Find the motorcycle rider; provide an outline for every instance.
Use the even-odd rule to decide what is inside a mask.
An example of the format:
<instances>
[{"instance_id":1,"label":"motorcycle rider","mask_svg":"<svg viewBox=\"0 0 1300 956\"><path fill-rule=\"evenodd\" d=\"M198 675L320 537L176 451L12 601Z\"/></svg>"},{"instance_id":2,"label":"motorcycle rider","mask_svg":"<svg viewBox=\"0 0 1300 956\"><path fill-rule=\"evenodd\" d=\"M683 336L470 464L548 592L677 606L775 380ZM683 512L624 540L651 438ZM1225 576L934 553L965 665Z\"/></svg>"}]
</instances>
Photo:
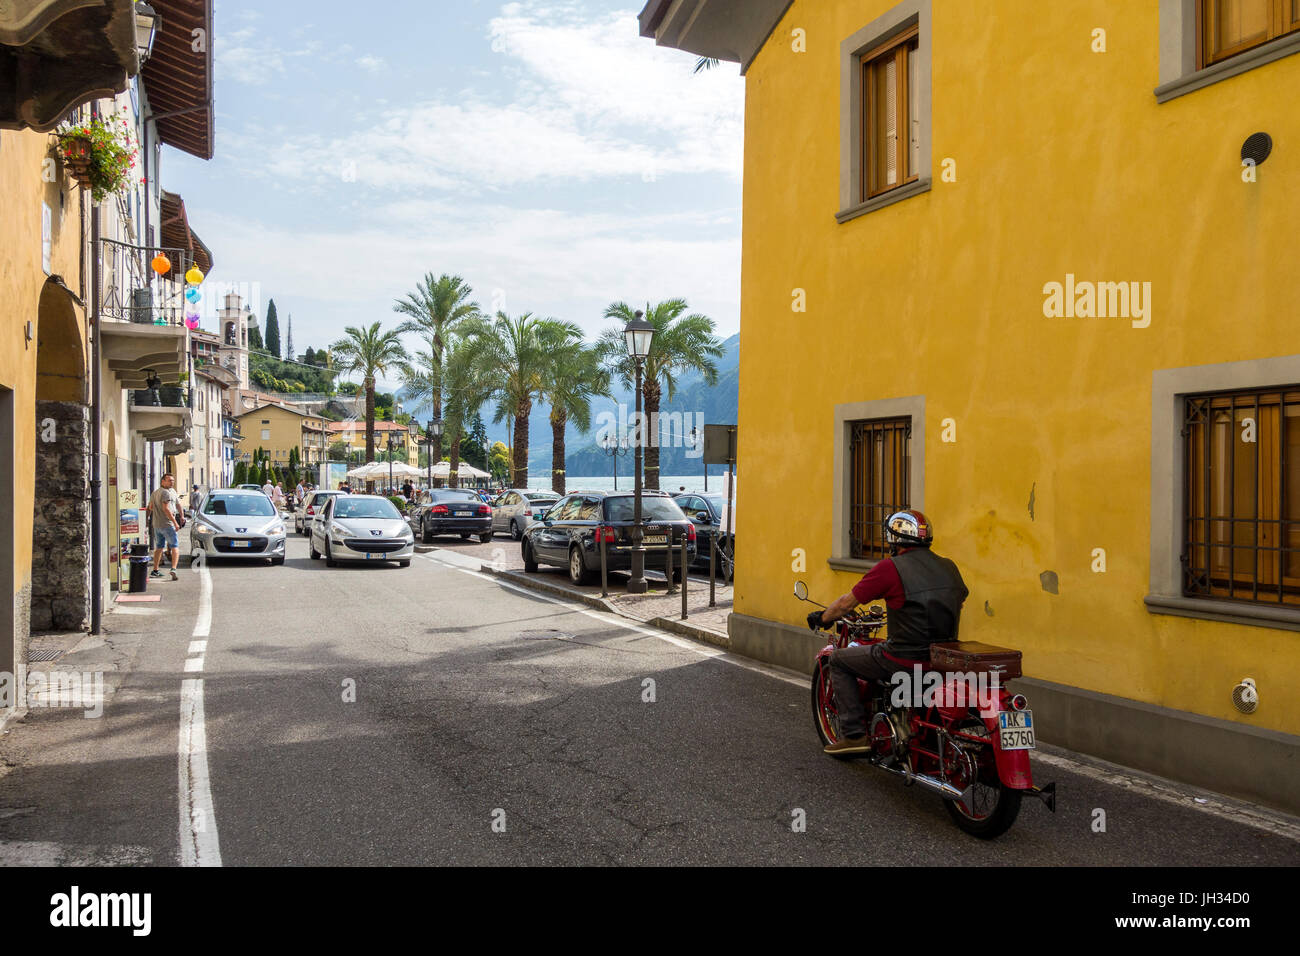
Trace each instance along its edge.
<instances>
[{"instance_id":1,"label":"motorcycle rider","mask_svg":"<svg viewBox=\"0 0 1300 956\"><path fill-rule=\"evenodd\" d=\"M852 589L825 609L809 613L808 626L815 631L845 616L857 606L883 599L888 609L886 642L838 649L830 655L831 675L841 735L838 741L823 748L827 754L848 754L866 752L872 748L866 733L866 711L857 686L857 678L888 683L895 671L911 669L915 663L929 661L929 644L956 641L961 608L969 593L955 563L932 552L933 530L930 521L918 510L899 510L884 521L884 538L891 554L874 565Z\"/></svg>"}]
</instances>

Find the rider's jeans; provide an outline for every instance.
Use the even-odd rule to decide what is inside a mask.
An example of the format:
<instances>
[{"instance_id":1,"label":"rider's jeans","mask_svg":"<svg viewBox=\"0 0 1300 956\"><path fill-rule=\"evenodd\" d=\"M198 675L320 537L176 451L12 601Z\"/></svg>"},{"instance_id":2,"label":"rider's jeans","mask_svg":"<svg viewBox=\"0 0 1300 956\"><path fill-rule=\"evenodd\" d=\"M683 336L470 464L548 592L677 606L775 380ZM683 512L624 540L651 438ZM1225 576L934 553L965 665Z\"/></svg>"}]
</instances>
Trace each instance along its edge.
<instances>
[{"instance_id":1,"label":"rider's jeans","mask_svg":"<svg viewBox=\"0 0 1300 956\"><path fill-rule=\"evenodd\" d=\"M830 655L831 667L831 677L837 710L840 732L844 737L860 737L866 734L866 713L856 679L876 680L888 683L892 674L903 668L885 657L882 643L834 650Z\"/></svg>"}]
</instances>

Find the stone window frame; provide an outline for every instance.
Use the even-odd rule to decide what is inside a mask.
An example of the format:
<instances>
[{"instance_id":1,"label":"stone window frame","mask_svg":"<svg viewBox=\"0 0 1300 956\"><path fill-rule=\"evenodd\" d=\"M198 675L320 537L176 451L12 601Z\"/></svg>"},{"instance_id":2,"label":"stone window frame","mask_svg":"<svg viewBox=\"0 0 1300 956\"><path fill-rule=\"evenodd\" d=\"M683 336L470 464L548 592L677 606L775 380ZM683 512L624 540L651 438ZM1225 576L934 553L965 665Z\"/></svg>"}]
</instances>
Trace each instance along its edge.
<instances>
[{"instance_id":1,"label":"stone window frame","mask_svg":"<svg viewBox=\"0 0 1300 956\"><path fill-rule=\"evenodd\" d=\"M1222 599L1184 596L1180 556L1183 544L1186 488L1186 466L1181 435L1185 397L1201 393L1277 387L1300 382L1300 354L1153 371L1151 425L1151 498L1149 592L1144 599L1148 612L1288 630L1300 630L1300 608L1257 605Z\"/></svg>"},{"instance_id":2,"label":"stone window frame","mask_svg":"<svg viewBox=\"0 0 1300 956\"><path fill-rule=\"evenodd\" d=\"M1159 0L1159 80L1154 92L1159 104L1252 70L1265 64L1300 52L1300 32L1288 34L1252 48L1221 62L1199 69L1198 28L1200 0Z\"/></svg>"},{"instance_id":3,"label":"stone window frame","mask_svg":"<svg viewBox=\"0 0 1300 956\"><path fill-rule=\"evenodd\" d=\"M905 0L842 41L840 49L840 208L835 218L841 224L884 207L931 190L932 171L931 0ZM918 61L918 83L915 91L921 123L919 148L918 177L915 181L889 190L864 201L860 195L863 161L862 56L914 26L918 28L916 57Z\"/></svg>"},{"instance_id":4,"label":"stone window frame","mask_svg":"<svg viewBox=\"0 0 1300 956\"><path fill-rule=\"evenodd\" d=\"M834 405L832 527L831 553L826 563L833 569L864 573L876 564L876 560L851 558L850 523L851 502L850 467L851 422L874 419L910 418L912 430L909 499L911 508L924 510L925 440L925 395L908 396L840 404Z\"/></svg>"}]
</instances>

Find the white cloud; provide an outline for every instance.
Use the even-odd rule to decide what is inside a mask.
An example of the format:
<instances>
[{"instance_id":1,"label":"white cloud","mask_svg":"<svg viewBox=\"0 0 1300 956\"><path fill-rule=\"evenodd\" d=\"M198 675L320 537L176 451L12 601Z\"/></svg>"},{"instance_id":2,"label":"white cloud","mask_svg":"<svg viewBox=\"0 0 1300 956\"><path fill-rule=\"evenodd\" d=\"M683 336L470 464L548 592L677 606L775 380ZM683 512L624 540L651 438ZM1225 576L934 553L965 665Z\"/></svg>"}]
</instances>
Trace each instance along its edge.
<instances>
[{"instance_id":1,"label":"white cloud","mask_svg":"<svg viewBox=\"0 0 1300 956\"><path fill-rule=\"evenodd\" d=\"M386 69L387 65L383 58L370 55L365 55L356 59L355 63L363 69L372 73L379 73Z\"/></svg>"}]
</instances>

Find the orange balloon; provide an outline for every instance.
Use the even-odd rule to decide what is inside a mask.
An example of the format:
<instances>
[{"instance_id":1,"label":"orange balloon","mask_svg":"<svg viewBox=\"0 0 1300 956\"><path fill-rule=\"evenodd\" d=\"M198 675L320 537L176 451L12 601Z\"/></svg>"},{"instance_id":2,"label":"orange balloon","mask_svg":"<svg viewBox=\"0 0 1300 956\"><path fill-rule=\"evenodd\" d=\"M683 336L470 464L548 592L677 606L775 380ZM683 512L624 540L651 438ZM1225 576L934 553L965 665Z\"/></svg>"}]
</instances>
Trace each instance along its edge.
<instances>
[{"instance_id":1,"label":"orange balloon","mask_svg":"<svg viewBox=\"0 0 1300 956\"><path fill-rule=\"evenodd\" d=\"M171 264L169 259L165 255L160 253L153 259L151 264L154 271L160 276L165 274L171 270Z\"/></svg>"}]
</instances>

